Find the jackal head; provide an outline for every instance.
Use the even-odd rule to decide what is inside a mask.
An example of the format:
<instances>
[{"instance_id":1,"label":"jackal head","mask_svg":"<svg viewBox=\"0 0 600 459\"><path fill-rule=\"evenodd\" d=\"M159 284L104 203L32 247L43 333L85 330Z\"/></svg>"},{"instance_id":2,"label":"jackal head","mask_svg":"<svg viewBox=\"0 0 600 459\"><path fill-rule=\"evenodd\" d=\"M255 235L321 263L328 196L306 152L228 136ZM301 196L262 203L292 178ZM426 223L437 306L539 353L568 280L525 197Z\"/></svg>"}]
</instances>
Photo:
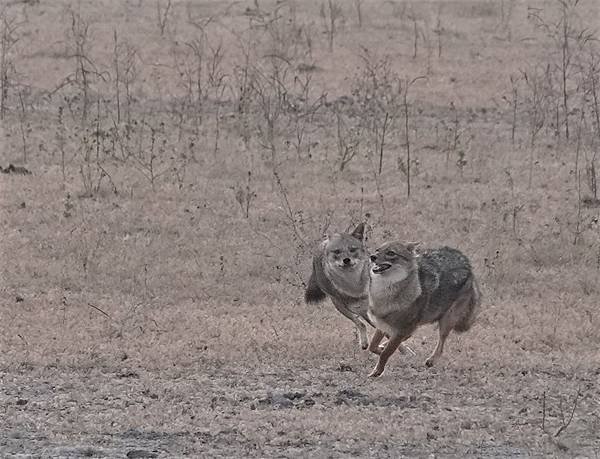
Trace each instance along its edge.
<instances>
[{"instance_id":1,"label":"jackal head","mask_svg":"<svg viewBox=\"0 0 600 459\"><path fill-rule=\"evenodd\" d=\"M371 277L376 276L388 276L393 277L396 282L407 278L411 272L418 268L416 258L416 249L420 243L418 242L403 243L399 242L390 242L381 246L370 256L371 266Z\"/></svg>"},{"instance_id":2,"label":"jackal head","mask_svg":"<svg viewBox=\"0 0 600 459\"><path fill-rule=\"evenodd\" d=\"M352 271L363 268L364 264L368 259L368 254L364 242L364 224L362 223L356 227L352 233L337 233L327 238L323 243L322 247L324 251L326 264L331 268L344 271Z\"/></svg>"}]
</instances>

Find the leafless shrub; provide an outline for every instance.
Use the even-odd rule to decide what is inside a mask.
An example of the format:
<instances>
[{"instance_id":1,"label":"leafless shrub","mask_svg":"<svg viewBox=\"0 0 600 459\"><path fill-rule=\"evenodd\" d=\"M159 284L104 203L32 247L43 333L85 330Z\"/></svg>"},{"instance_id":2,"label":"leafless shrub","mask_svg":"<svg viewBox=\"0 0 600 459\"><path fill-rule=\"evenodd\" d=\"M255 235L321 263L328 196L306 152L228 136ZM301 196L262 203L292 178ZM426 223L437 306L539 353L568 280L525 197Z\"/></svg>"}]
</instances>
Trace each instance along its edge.
<instances>
[{"instance_id":1,"label":"leafless shrub","mask_svg":"<svg viewBox=\"0 0 600 459\"><path fill-rule=\"evenodd\" d=\"M9 91L16 83L14 80L16 73L13 54L15 46L19 40L18 30L19 24L16 18L9 16L8 12L4 7L0 12L0 25L1 29L0 34L0 119L4 119L6 113Z\"/></svg>"},{"instance_id":2,"label":"leafless shrub","mask_svg":"<svg viewBox=\"0 0 600 459\"><path fill-rule=\"evenodd\" d=\"M166 5L163 6L163 2L160 0L156 0L156 15L157 23L161 36L164 36L165 30L167 26L169 21L172 4L171 0L167 0Z\"/></svg>"},{"instance_id":3,"label":"leafless shrub","mask_svg":"<svg viewBox=\"0 0 600 459\"><path fill-rule=\"evenodd\" d=\"M105 75L99 71L96 65L90 57L89 48L90 37L89 30L89 23L80 14L79 9L76 11L69 8L68 13L71 24L70 28L66 31L67 46L71 46L71 50L67 51L67 55L75 60L75 68L73 72L65 78L65 79L54 92L66 87L74 86L78 88L79 94L75 96L71 96L68 106L74 119L79 119L83 127L87 119L90 106L93 101L92 96L94 80L106 81ZM80 114L74 110L74 106L81 98L81 109Z\"/></svg>"},{"instance_id":4,"label":"leafless shrub","mask_svg":"<svg viewBox=\"0 0 600 459\"><path fill-rule=\"evenodd\" d=\"M63 106L59 106L58 110L57 121L56 142L60 153L61 169L63 181L63 187L66 183L66 154L65 147L67 138L66 134L66 130L64 122L64 110Z\"/></svg>"},{"instance_id":5,"label":"leafless shrub","mask_svg":"<svg viewBox=\"0 0 600 459\"><path fill-rule=\"evenodd\" d=\"M237 39L240 58L234 65L231 78L227 78L226 85L232 94L236 107L235 128L240 134L246 151L250 151L250 141L254 134L259 144L268 154L271 167L277 167L278 162L277 155L280 141L289 146L293 144L299 157L310 124L322 104L321 96L312 96L312 78L309 72L304 72L301 65L311 53L310 47L304 40L306 29L304 24L298 24L294 2L288 4L281 3L271 10L262 10L257 2L254 9L247 13L249 24L247 31L231 31Z\"/></svg>"},{"instance_id":6,"label":"leafless shrub","mask_svg":"<svg viewBox=\"0 0 600 459\"><path fill-rule=\"evenodd\" d=\"M144 120L139 125L138 141L137 150L131 157L134 161L134 165L149 182L153 191L156 191L156 180L173 168L166 164L167 142L167 138L165 130L165 123L161 121L157 126ZM144 141L147 138L148 130L149 132L149 137L147 145Z\"/></svg>"},{"instance_id":7,"label":"leafless shrub","mask_svg":"<svg viewBox=\"0 0 600 459\"><path fill-rule=\"evenodd\" d=\"M313 91L312 76L309 74L298 74L299 70L295 69L292 87L288 91L288 98L289 108L286 115L290 122L291 128L290 142L294 146L298 159L302 159L302 150L306 143L307 157L311 157L311 142L305 143L307 135L318 131L318 126L315 125L315 120L324 104L325 97L322 93L313 97Z\"/></svg>"},{"instance_id":8,"label":"leafless shrub","mask_svg":"<svg viewBox=\"0 0 600 459\"><path fill-rule=\"evenodd\" d=\"M27 140L31 131L31 125L28 120L26 107L24 91L20 90L18 94L19 100L19 128L21 136L22 147L23 155L23 163L27 163L28 153L28 145Z\"/></svg>"},{"instance_id":9,"label":"leafless shrub","mask_svg":"<svg viewBox=\"0 0 600 459\"><path fill-rule=\"evenodd\" d=\"M363 64L361 71L356 80L353 93L360 109L361 123L370 138L371 146L370 150L378 156L378 174L381 174L383 168L384 154L386 142L393 133L397 127L397 120L402 109L403 98L401 78L392 70L389 56L379 59L370 55L365 49L361 57Z\"/></svg>"},{"instance_id":10,"label":"leafless shrub","mask_svg":"<svg viewBox=\"0 0 600 459\"><path fill-rule=\"evenodd\" d=\"M524 102L527 122L529 130L529 164L528 187L531 187L533 176L533 171L535 158L534 151L536 142L538 135L546 123L546 118L549 110L548 107L551 102L549 95L551 91L549 87L549 75L550 67L547 65L543 67L537 66L530 68L529 73L526 71L522 71L522 80L525 86Z\"/></svg>"},{"instance_id":11,"label":"leafless shrub","mask_svg":"<svg viewBox=\"0 0 600 459\"><path fill-rule=\"evenodd\" d=\"M588 187L591 193L592 199L593 202L598 203L597 180L596 159L597 155L597 151L594 151L591 158L590 157L587 161L585 173Z\"/></svg>"},{"instance_id":12,"label":"leafless shrub","mask_svg":"<svg viewBox=\"0 0 600 459\"><path fill-rule=\"evenodd\" d=\"M359 28L362 28L363 23L362 4L362 0L354 0L354 2L353 2L357 17L357 20Z\"/></svg>"},{"instance_id":13,"label":"leafless shrub","mask_svg":"<svg viewBox=\"0 0 600 459\"><path fill-rule=\"evenodd\" d=\"M508 212L504 214L506 218L508 213L512 219L512 233L515 239L519 240L518 223L518 216L520 212L524 209L524 204L521 203L515 190L515 184L510 169L506 168L504 171L506 175L508 184L510 188L511 199L510 206Z\"/></svg>"},{"instance_id":14,"label":"leafless shrub","mask_svg":"<svg viewBox=\"0 0 600 459\"><path fill-rule=\"evenodd\" d=\"M184 95L171 100L171 110L176 119L178 138L182 138L187 123L190 119L194 126L195 133L199 134L199 129L203 119L205 97L204 90L204 81L203 77L204 69L204 49L202 41L193 40L185 43L183 50L176 45L173 46L173 67L176 71L178 89L182 89Z\"/></svg>"},{"instance_id":15,"label":"leafless shrub","mask_svg":"<svg viewBox=\"0 0 600 459\"><path fill-rule=\"evenodd\" d=\"M446 173L450 173L451 158L462 176L465 167L468 163L467 155L470 150L471 143L474 139L474 135L467 125L460 119L458 111L454 103L452 101L449 106L450 112L450 119L441 121L436 128L437 133L437 145L445 154L445 165Z\"/></svg>"},{"instance_id":16,"label":"leafless shrub","mask_svg":"<svg viewBox=\"0 0 600 459\"><path fill-rule=\"evenodd\" d=\"M301 228L301 221L298 220L298 214L294 210L291 205L288 192L282 181L279 173L275 169L273 173L278 189L287 221L292 231L296 243L301 247L306 246L306 241Z\"/></svg>"},{"instance_id":17,"label":"leafless shrub","mask_svg":"<svg viewBox=\"0 0 600 459\"><path fill-rule=\"evenodd\" d=\"M110 175L103 165L103 151L102 144L105 133L101 128L101 118L100 103L98 100L96 104L97 108L96 115L92 125L84 129L81 135L81 149L82 161L80 167L80 174L84 190L84 196L89 197L93 196L99 193L102 183L105 178L109 181L112 187L112 191L117 195L118 191Z\"/></svg>"},{"instance_id":18,"label":"leafless shrub","mask_svg":"<svg viewBox=\"0 0 600 459\"><path fill-rule=\"evenodd\" d=\"M256 194L252 187L252 175L251 171L248 171L247 176L247 180L244 185L238 184L234 189L235 194L235 198L239 205L245 218L248 219L252 202L257 195Z\"/></svg>"},{"instance_id":19,"label":"leafless shrub","mask_svg":"<svg viewBox=\"0 0 600 459\"><path fill-rule=\"evenodd\" d=\"M538 29L542 31L553 45L548 62L549 67L548 76L556 73L559 84L559 95L562 112L562 119L561 123L564 127L565 138L569 140L570 134L569 117L571 113L571 98L575 90L570 83L576 68L578 67L587 46L594 38L594 33L582 26L580 22L578 6L580 5L580 0L557 0L559 11L558 18L551 18L542 10L528 7L528 17Z\"/></svg>"},{"instance_id":20,"label":"leafless shrub","mask_svg":"<svg viewBox=\"0 0 600 459\"><path fill-rule=\"evenodd\" d=\"M436 36L437 40L437 54L439 60L442 56L442 50L443 38L445 30L442 24L442 3L438 7L435 27L433 31Z\"/></svg>"},{"instance_id":21,"label":"leafless shrub","mask_svg":"<svg viewBox=\"0 0 600 459\"><path fill-rule=\"evenodd\" d=\"M409 124L410 126L409 110L408 93L413 84L426 77L420 76L411 80L405 79L403 84L402 93L402 102L405 122L404 129L406 153L406 160L405 173L407 181L407 197L410 197L411 191L411 148ZM402 164L399 161L399 166Z\"/></svg>"},{"instance_id":22,"label":"leafless shrub","mask_svg":"<svg viewBox=\"0 0 600 459\"><path fill-rule=\"evenodd\" d=\"M510 100L506 99L509 103L511 108L511 144L514 148L515 144L515 140L517 125L517 118L519 99L518 82L518 78L512 75L510 76L511 90L511 96Z\"/></svg>"},{"instance_id":23,"label":"leafless shrub","mask_svg":"<svg viewBox=\"0 0 600 459\"><path fill-rule=\"evenodd\" d=\"M567 408L568 402L568 398L565 400L561 395L558 404L558 410L560 417L560 424L554 433L550 432L547 419L548 415L548 400L546 391L543 392L542 397L542 409L541 430L557 448L563 451L567 451L569 448L557 439L571 424L578 406L578 402L582 399L583 395L580 387L578 387L570 407Z\"/></svg>"},{"instance_id":24,"label":"leafless shrub","mask_svg":"<svg viewBox=\"0 0 600 459\"><path fill-rule=\"evenodd\" d=\"M496 31L502 31L506 34L505 39L510 42L512 39L512 32L511 25L513 17L515 6L515 0L500 0L500 20L496 27Z\"/></svg>"},{"instance_id":25,"label":"leafless shrub","mask_svg":"<svg viewBox=\"0 0 600 459\"><path fill-rule=\"evenodd\" d=\"M132 107L134 100L133 91L133 87L138 75L137 60L138 62L137 50L128 41L120 41L116 28L113 32L112 80L114 87L114 92L116 108L116 123L120 125L122 118L123 104L125 119L128 126L131 123ZM122 99L122 91L124 91L124 102Z\"/></svg>"},{"instance_id":26,"label":"leafless shrub","mask_svg":"<svg viewBox=\"0 0 600 459\"><path fill-rule=\"evenodd\" d=\"M340 163L339 168L340 172L342 172L348 163L359 153L359 149L361 137L361 129L359 125L353 126L348 126L347 121L339 108L335 108L334 112L336 119L336 133L338 153Z\"/></svg>"},{"instance_id":27,"label":"leafless shrub","mask_svg":"<svg viewBox=\"0 0 600 459\"><path fill-rule=\"evenodd\" d=\"M581 205L582 207L581 188L581 177L582 173L579 169L579 165L582 147L583 137L583 131L586 123L585 110L581 110L581 115L578 120L576 133L575 156L575 172L577 196L577 214L575 228L575 235L573 239L573 245L576 245L583 231L582 226L582 212ZM595 168L593 160L591 163L591 168L586 167L587 176L590 177L593 172L594 177L593 181L590 182L595 189Z\"/></svg>"},{"instance_id":28,"label":"leafless shrub","mask_svg":"<svg viewBox=\"0 0 600 459\"><path fill-rule=\"evenodd\" d=\"M588 46L587 55L583 63L580 68L579 76L581 90L584 92L585 100L589 106L588 111L592 114L593 118L596 137L600 140L600 97L598 92L600 84L600 52L597 46Z\"/></svg>"},{"instance_id":29,"label":"leafless shrub","mask_svg":"<svg viewBox=\"0 0 600 459\"><path fill-rule=\"evenodd\" d=\"M411 10L408 16L409 20L412 22L413 36L413 53L412 58L416 60L418 53L418 43L420 32L417 15Z\"/></svg>"},{"instance_id":30,"label":"leafless shrub","mask_svg":"<svg viewBox=\"0 0 600 459\"><path fill-rule=\"evenodd\" d=\"M254 87L254 91L257 109L259 115L257 120L258 140L261 146L269 152L271 167L277 168L277 141L281 134L281 127L280 122L287 107L286 102L287 94L285 90L285 82L289 69L289 65L284 61L279 63L277 58L270 59L274 64L269 73L264 73L259 69L255 69Z\"/></svg>"},{"instance_id":31,"label":"leafless shrub","mask_svg":"<svg viewBox=\"0 0 600 459\"><path fill-rule=\"evenodd\" d=\"M338 25L338 21L340 20L343 14L343 11L340 5L334 0L327 0L327 3L321 3L320 14L325 32L328 39L328 46L329 52L333 52L334 40Z\"/></svg>"},{"instance_id":32,"label":"leafless shrub","mask_svg":"<svg viewBox=\"0 0 600 459\"><path fill-rule=\"evenodd\" d=\"M208 68L207 71L209 98L210 96L214 105L215 132L214 141L214 156L217 156L219 146L221 119L221 106L225 91L227 87L226 81L227 77L223 69L224 49L221 42L217 46L209 46Z\"/></svg>"}]
</instances>

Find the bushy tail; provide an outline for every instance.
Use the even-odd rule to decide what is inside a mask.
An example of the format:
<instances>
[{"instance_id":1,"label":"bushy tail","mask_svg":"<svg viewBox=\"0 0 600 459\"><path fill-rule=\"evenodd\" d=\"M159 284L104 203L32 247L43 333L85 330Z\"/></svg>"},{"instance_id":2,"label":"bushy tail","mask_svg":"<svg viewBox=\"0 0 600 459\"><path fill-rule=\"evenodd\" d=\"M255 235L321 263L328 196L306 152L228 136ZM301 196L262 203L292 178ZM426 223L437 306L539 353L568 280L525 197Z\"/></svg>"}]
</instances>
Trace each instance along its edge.
<instances>
[{"instance_id":1,"label":"bushy tail","mask_svg":"<svg viewBox=\"0 0 600 459\"><path fill-rule=\"evenodd\" d=\"M454 330L460 333L468 331L474 323L480 309L481 295L477 282L472 273L461 289L461 293L458 301L463 302L463 312L461 320L455 325Z\"/></svg>"},{"instance_id":2,"label":"bushy tail","mask_svg":"<svg viewBox=\"0 0 600 459\"><path fill-rule=\"evenodd\" d=\"M315 304L320 302L326 299L326 294L322 290L317 283L315 274L314 269L308 281L307 287L304 296L305 302L308 304Z\"/></svg>"}]
</instances>

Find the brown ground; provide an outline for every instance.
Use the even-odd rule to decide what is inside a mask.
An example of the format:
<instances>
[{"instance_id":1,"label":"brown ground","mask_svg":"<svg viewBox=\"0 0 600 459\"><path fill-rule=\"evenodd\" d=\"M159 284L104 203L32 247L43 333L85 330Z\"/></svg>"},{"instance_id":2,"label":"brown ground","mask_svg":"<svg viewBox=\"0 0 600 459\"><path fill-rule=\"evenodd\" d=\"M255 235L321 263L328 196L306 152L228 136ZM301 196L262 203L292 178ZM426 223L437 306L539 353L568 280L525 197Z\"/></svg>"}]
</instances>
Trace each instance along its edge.
<instances>
[{"instance_id":1,"label":"brown ground","mask_svg":"<svg viewBox=\"0 0 600 459\"><path fill-rule=\"evenodd\" d=\"M156 10L168 1L74 2L42 0L2 4L6 50L7 87L0 150L0 166L23 165L33 174L0 173L1 276L0 281L0 456L51 457L313 456L319 457L376 456L506 457L539 456L596 457L600 454L599 209L593 186L598 139L589 73L582 71L597 50L569 45L575 63L568 76L570 139L566 139L564 110L559 102L556 44L526 18L535 6L549 22L556 19L557 2L481 1L362 2L363 24L359 27L353 2L337 2L344 9L330 53L318 2L284 2L276 15L272 1L235 3L173 1L161 33ZM422 364L435 345L435 329L423 326L409 341L417 356L394 356L380 380L366 378L376 359L359 350L352 325L329 304L304 306L302 296L312 250L326 231L344 230L364 218L370 223L370 246L395 238L459 246L472 260L484 294L482 313L470 333L451 336L441 365L429 370ZM357 155L341 171L335 107L347 127L380 117L353 92L364 69L361 46L376 60L387 54L399 79L416 80L409 92L412 193L406 197L404 116L398 115L386 139L382 174L368 129L362 129ZM549 69L542 90L543 124L531 148L532 88L536 69ZM579 3L570 24L578 31L598 18L598 6L592 0ZM511 142L511 76L519 78L515 143ZM135 51L129 98L125 94L126 53ZM239 100L245 70L254 89ZM322 95L322 104L312 117L302 115ZM307 101L299 96L307 75L311 76ZM299 150L295 148L297 126L306 128ZM198 104L198 55L203 69L199 79L204 96ZM413 58L414 26L418 27L417 56ZM115 87L119 87L121 117L117 115ZM435 31L440 17L442 56ZM116 83L114 32L120 77ZM223 59L211 57L221 43Z\"/></svg>"}]
</instances>

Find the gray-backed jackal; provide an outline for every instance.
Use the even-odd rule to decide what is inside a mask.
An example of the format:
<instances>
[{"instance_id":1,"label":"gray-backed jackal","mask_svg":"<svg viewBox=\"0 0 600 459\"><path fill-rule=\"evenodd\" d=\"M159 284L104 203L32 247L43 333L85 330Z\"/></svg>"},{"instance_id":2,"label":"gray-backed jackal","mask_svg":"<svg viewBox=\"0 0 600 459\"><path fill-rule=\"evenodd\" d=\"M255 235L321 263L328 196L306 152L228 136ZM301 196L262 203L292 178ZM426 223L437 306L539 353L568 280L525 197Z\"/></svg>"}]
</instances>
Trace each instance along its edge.
<instances>
[{"instance_id":1,"label":"gray-backed jackal","mask_svg":"<svg viewBox=\"0 0 600 459\"><path fill-rule=\"evenodd\" d=\"M371 257L368 316L377 329L369 345L369 350L379 355L378 363L369 376L376 377L381 375L389 358L395 351L420 325L437 322L439 327L439 339L435 350L426 361L426 366L432 366L442 354L445 341L451 331L464 332L470 329L474 321L480 305L480 293L469 260L458 250L447 247L427 251L418 255L415 250L418 243L408 243L392 242L380 246ZM379 344L385 335L390 339L381 349Z\"/></svg>"}]
</instances>

